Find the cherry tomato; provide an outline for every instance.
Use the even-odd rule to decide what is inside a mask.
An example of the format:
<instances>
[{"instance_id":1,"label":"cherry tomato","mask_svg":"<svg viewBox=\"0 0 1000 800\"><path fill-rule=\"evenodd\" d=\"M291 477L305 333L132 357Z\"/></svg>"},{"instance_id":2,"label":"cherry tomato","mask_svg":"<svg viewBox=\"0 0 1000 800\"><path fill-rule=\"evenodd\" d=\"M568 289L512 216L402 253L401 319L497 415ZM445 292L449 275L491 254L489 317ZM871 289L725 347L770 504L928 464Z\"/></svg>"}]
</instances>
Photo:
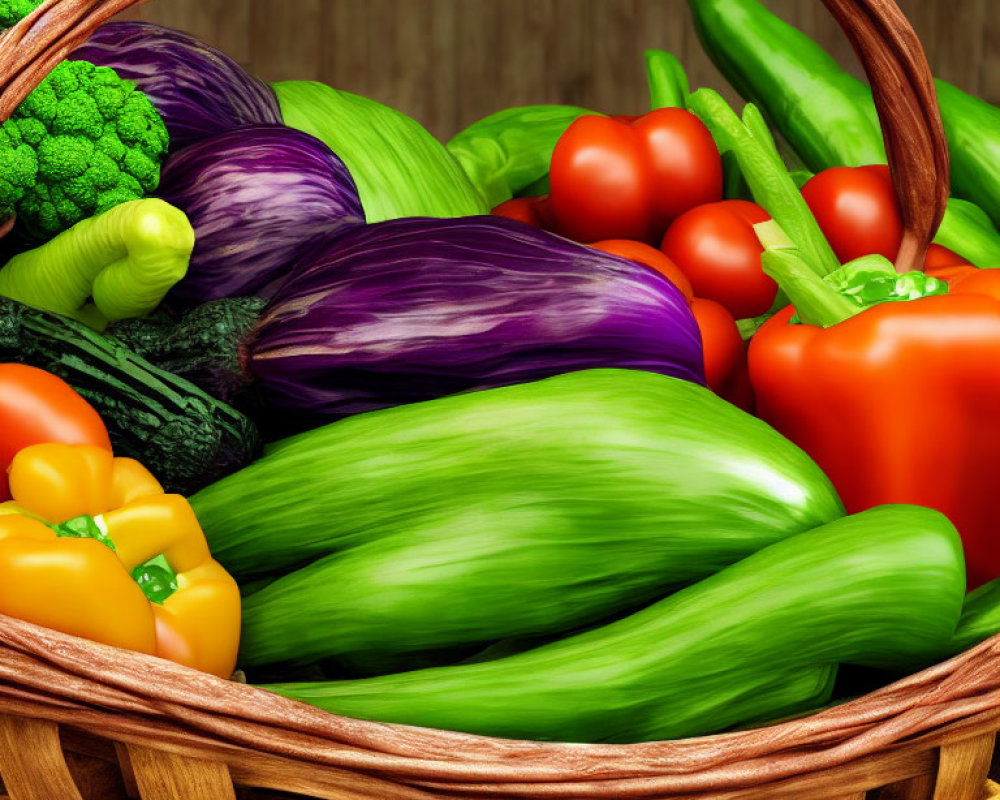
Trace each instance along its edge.
<instances>
[{"instance_id":1,"label":"cherry tomato","mask_svg":"<svg viewBox=\"0 0 1000 800\"><path fill-rule=\"evenodd\" d=\"M895 259L902 236L902 223L888 168L885 164L857 167L837 167L824 170L812 177L802 188L802 194L839 260L843 263L868 254L880 254L891 261Z\"/></svg>"},{"instance_id":2,"label":"cherry tomato","mask_svg":"<svg viewBox=\"0 0 1000 800\"><path fill-rule=\"evenodd\" d=\"M661 251L645 243L632 240L618 239L609 239L592 243L588 246L646 265L661 273L679 289L689 302L693 296L693 290L690 282L681 270Z\"/></svg>"},{"instance_id":3,"label":"cherry tomato","mask_svg":"<svg viewBox=\"0 0 1000 800\"><path fill-rule=\"evenodd\" d=\"M839 260L843 263L865 255L879 254L894 262L902 239L902 221L887 165L869 165L860 167L840 167L827 169L814 176L802 187L802 194ZM934 244L929 246L924 267L941 267L968 264L963 257L940 245Z\"/></svg>"},{"instance_id":4,"label":"cherry tomato","mask_svg":"<svg viewBox=\"0 0 1000 800\"><path fill-rule=\"evenodd\" d=\"M576 119L555 145L550 170L550 190L555 217L566 236L583 242L614 238L635 239L656 245L671 220L691 207L722 198L722 168L720 154L706 126L695 116L684 109L666 108L653 111L630 121L588 115Z\"/></svg>"},{"instance_id":5,"label":"cherry tomato","mask_svg":"<svg viewBox=\"0 0 1000 800\"><path fill-rule=\"evenodd\" d=\"M698 325L702 337L707 385L719 396L747 411L752 411L752 391L749 377L747 357L747 345L742 339L733 316L723 305L712 300L696 297L691 302L690 307Z\"/></svg>"},{"instance_id":6,"label":"cherry tomato","mask_svg":"<svg viewBox=\"0 0 1000 800\"><path fill-rule=\"evenodd\" d=\"M664 236L661 249L689 278L696 296L714 300L722 304L737 318L753 317L764 313L771 307L777 292L777 283L764 273L761 266L762 247L752 226L770 219L768 213L758 205L744 200L725 200L700 206L686 212L676 219Z\"/></svg>"},{"instance_id":7,"label":"cherry tomato","mask_svg":"<svg viewBox=\"0 0 1000 800\"><path fill-rule=\"evenodd\" d=\"M527 197L523 198L514 198L498 205L491 210L492 215L500 216L519 221L534 227L542 228L542 221L538 211L536 198Z\"/></svg>"},{"instance_id":8,"label":"cherry tomato","mask_svg":"<svg viewBox=\"0 0 1000 800\"><path fill-rule=\"evenodd\" d=\"M105 426L97 412L74 390L62 379L41 369L14 363L0 364L0 501L9 499L6 471L16 453L30 445L48 442L57 442L69 444L91 444L111 450L111 443Z\"/></svg>"},{"instance_id":9,"label":"cherry tomato","mask_svg":"<svg viewBox=\"0 0 1000 800\"><path fill-rule=\"evenodd\" d=\"M549 194L535 197L514 198L498 205L491 210L491 214L516 220L532 226L556 233L560 233L557 220L554 215Z\"/></svg>"},{"instance_id":10,"label":"cherry tomato","mask_svg":"<svg viewBox=\"0 0 1000 800\"><path fill-rule=\"evenodd\" d=\"M925 268L937 268L963 266L970 266L966 260L952 251L940 245L935 244L931 244L927 251L924 264Z\"/></svg>"}]
</instances>

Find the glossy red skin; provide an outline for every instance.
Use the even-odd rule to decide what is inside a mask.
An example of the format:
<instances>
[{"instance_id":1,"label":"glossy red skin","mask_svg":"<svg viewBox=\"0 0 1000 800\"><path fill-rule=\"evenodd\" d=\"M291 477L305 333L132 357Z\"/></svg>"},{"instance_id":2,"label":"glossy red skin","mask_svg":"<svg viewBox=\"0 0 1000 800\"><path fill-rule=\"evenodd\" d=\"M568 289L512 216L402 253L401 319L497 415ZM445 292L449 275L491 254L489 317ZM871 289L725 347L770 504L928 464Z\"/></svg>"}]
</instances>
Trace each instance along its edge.
<instances>
[{"instance_id":1,"label":"glossy red skin","mask_svg":"<svg viewBox=\"0 0 1000 800\"><path fill-rule=\"evenodd\" d=\"M750 412L753 404L746 357L746 344L742 339L733 316L726 308L712 300L694 297L690 283L680 269L662 251L642 242L612 239L593 243L590 246L650 267L671 280L684 295L697 322L702 339L704 364L707 386L722 398Z\"/></svg>"},{"instance_id":2,"label":"glossy red skin","mask_svg":"<svg viewBox=\"0 0 1000 800\"><path fill-rule=\"evenodd\" d=\"M491 210L490 214L515 220L537 228L543 227L541 218L537 208L537 198L526 197L524 198L514 198L498 205Z\"/></svg>"},{"instance_id":3,"label":"glossy red skin","mask_svg":"<svg viewBox=\"0 0 1000 800\"><path fill-rule=\"evenodd\" d=\"M808 181L802 188L802 194L839 260L843 263L868 254L880 254L891 261L895 259L902 236L902 224L888 169L884 164L858 167L836 167L821 171Z\"/></svg>"},{"instance_id":4,"label":"glossy red skin","mask_svg":"<svg viewBox=\"0 0 1000 800\"><path fill-rule=\"evenodd\" d=\"M690 307L698 325L702 338L707 386L722 398L748 412L753 411L753 396L750 382L747 359L747 344L743 341L733 316L723 305L710 299L695 297L690 301Z\"/></svg>"},{"instance_id":5,"label":"glossy red skin","mask_svg":"<svg viewBox=\"0 0 1000 800\"><path fill-rule=\"evenodd\" d=\"M661 249L689 277L696 296L712 299L726 307L737 318L749 318L764 314L772 305L777 292L777 283L764 273L761 266L762 247L752 226L771 218L761 206L742 200L724 200L692 208L676 219L668 229L661 244Z\"/></svg>"},{"instance_id":6,"label":"glossy red skin","mask_svg":"<svg viewBox=\"0 0 1000 800\"><path fill-rule=\"evenodd\" d=\"M671 259L659 250L643 242L621 239L609 239L592 243L588 246L649 266L669 279L682 292L689 303L694 296L692 285L686 276Z\"/></svg>"},{"instance_id":7,"label":"glossy red skin","mask_svg":"<svg viewBox=\"0 0 1000 800\"><path fill-rule=\"evenodd\" d=\"M556 233L561 233L553 211L549 194L535 197L514 198L498 205L491 210L491 214L516 220L532 226Z\"/></svg>"},{"instance_id":8,"label":"glossy red skin","mask_svg":"<svg viewBox=\"0 0 1000 800\"><path fill-rule=\"evenodd\" d=\"M971 266L965 259L952 251L940 245L935 244L931 244L928 249L925 257L924 264L925 268L929 269L945 267L964 266Z\"/></svg>"},{"instance_id":9,"label":"glossy red skin","mask_svg":"<svg viewBox=\"0 0 1000 800\"><path fill-rule=\"evenodd\" d=\"M794 310L788 306L764 324L749 343L750 374L759 416L806 451L829 476L850 514L884 503L912 503L937 509L949 517L963 538L970 590L1000 575L1000 529L997 525L995 465L1000 448L1000 417L993 411L1000 402L1000 371L983 365L1000 364L1000 270L952 267L937 273L950 281L950 294L878 305L829 328L787 324Z\"/></svg>"},{"instance_id":10,"label":"glossy red skin","mask_svg":"<svg viewBox=\"0 0 1000 800\"><path fill-rule=\"evenodd\" d=\"M572 123L555 145L550 170L550 189L554 213L565 236L584 242L605 239L633 239L657 245L668 224L687 209L722 198L722 165L718 150L706 126L685 109L665 108L642 115L630 122L608 117L582 116Z\"/></svg>"},{"instance_id":11,"label":"glossy red skin","mask_svg":"<svg viewBox=\"0 0 1000 800\"><path fill-rule=\"evenodd\" d=\"M70 444L91 444L111 450L111 444L105 425L95 410L62 379L43 370L20 364L6 363L0 365L0 501L10 500L7 479L7 470L15 454L29 445L51 442Z\"/></svg>"}]
</instances>

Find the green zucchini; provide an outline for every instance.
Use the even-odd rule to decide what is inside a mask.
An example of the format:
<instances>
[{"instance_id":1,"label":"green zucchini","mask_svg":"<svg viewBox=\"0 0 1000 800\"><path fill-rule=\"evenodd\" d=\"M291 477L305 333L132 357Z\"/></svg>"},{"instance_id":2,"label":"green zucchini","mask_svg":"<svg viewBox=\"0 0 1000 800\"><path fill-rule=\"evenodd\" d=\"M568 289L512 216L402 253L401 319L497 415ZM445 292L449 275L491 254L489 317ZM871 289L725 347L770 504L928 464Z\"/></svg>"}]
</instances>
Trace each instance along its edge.
<instances>
[{"instance_id":1,"label":"green zucchini","mask_svg":"<svg viewBox=\"0 0 1000 800\"><path fill-rule=\"evenodd\" d=\"M101 335L77 321L0 297L0 360L23 363L42 368L63 378L96 409L107 426L116 455L133 457L145 464L169 492L188 494L250 463L260 450L261 442L256 427L247 417L211 397L192 384L144 361L115 339Z\"/></svg>"},{"instance_id":2,"label":"green zucchini","mask_svg":"<svg viewBox=\"0 0 1000 800\"><path fill-rule=\"evenodd\" d=\"M270 445L262 459L196 494L191 500L217 559L239 578L273 573L375 541L403 534L422 550L413 558L434 562L441 576L466 568L440 561L449 546L457 559L475 548L487 548L521 569L521 584L558 574L564 587L579 586L577 601L589 606L698 579L772 542L839 516L844 512L832 485L808 456L766 424L732 406L703 387L679 379L641 371L608 369L575 372L531 383L462 394L354 416ZM358 590L370 591L398 580L402 592L405 578L369 570ZM490 591L461 580L458 584L466 591Z\"/></svg>"},{"instance_id":3,"label":"green zucchini","mask_svg":"<svg viewBox=\"0 0 1000 800\"><path fill-rule=\"evenodd\" d=\"M483 663L443 667L352 681L271 685L264 688L351 717L516 738L587 742L628 742L700 735L783 715L809 701L818 707L830 697L820 671L842 662L909 671L940 659L950 644L962 607L966 579L961 543L956 530L941 513L923 507L898 505L877 507L778 542L709 577L619 621L520 654ZM510 593L520 595L523 586L512 578Z\"/></svg>"}]
</instances>

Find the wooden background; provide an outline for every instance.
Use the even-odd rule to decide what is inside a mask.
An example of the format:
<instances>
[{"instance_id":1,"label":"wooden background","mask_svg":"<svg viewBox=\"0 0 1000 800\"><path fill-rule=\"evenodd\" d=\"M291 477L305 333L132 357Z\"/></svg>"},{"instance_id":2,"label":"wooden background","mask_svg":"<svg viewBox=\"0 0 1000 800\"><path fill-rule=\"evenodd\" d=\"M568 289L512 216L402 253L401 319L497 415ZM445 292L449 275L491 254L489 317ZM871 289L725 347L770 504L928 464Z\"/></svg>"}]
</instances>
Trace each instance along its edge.
<instances>
[{"instance_id":1,"label":"wooden background","mask_svg":"<svg viewBox=\"0 0 1000 800\"><path fill-rule=\"evenodd\" d=\"M413 115L439 137L446 138L478 118L508 106L539 103L568 103L613 113L638 113L648 108L642 53L647 48L668 49L682 60L694 86L707 85L723 90L726 84L699 47L685 0L153 0L128 15L185 30L224 50L251 71L269 80L313 79L379 100ZM935 74L993 102L1000 102L1000 0L897 0L920 34ZM851 49L818 0L764 0L771 9L808 33L859 75Z\"/></svg>"}]
</instances>

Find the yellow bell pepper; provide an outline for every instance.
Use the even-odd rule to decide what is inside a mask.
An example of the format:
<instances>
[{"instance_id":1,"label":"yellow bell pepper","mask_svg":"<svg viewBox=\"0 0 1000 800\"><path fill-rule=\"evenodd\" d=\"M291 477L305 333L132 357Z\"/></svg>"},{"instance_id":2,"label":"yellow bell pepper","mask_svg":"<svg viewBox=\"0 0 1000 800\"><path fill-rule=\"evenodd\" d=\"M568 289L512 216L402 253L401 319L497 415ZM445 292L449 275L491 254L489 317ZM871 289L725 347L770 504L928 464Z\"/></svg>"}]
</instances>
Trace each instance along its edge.
<instances>
[{"instance_id":1,"label":"yellow bell pepper","mask_svg":"<svg viewBox=\"0 0 1000 800\"><path fill-rule=\"evenodd\" d=\"M235 665L240 633L240 595L236 582L211 556L203 532L186 498L166 494L152 475L134 459L116 458L105 449L93 446L46 443L23 448L14 458L8 471L12 501L0 504L0 613L107 644L155 655L222 677L230 677Z\"/></svg>"}]
</instances>

